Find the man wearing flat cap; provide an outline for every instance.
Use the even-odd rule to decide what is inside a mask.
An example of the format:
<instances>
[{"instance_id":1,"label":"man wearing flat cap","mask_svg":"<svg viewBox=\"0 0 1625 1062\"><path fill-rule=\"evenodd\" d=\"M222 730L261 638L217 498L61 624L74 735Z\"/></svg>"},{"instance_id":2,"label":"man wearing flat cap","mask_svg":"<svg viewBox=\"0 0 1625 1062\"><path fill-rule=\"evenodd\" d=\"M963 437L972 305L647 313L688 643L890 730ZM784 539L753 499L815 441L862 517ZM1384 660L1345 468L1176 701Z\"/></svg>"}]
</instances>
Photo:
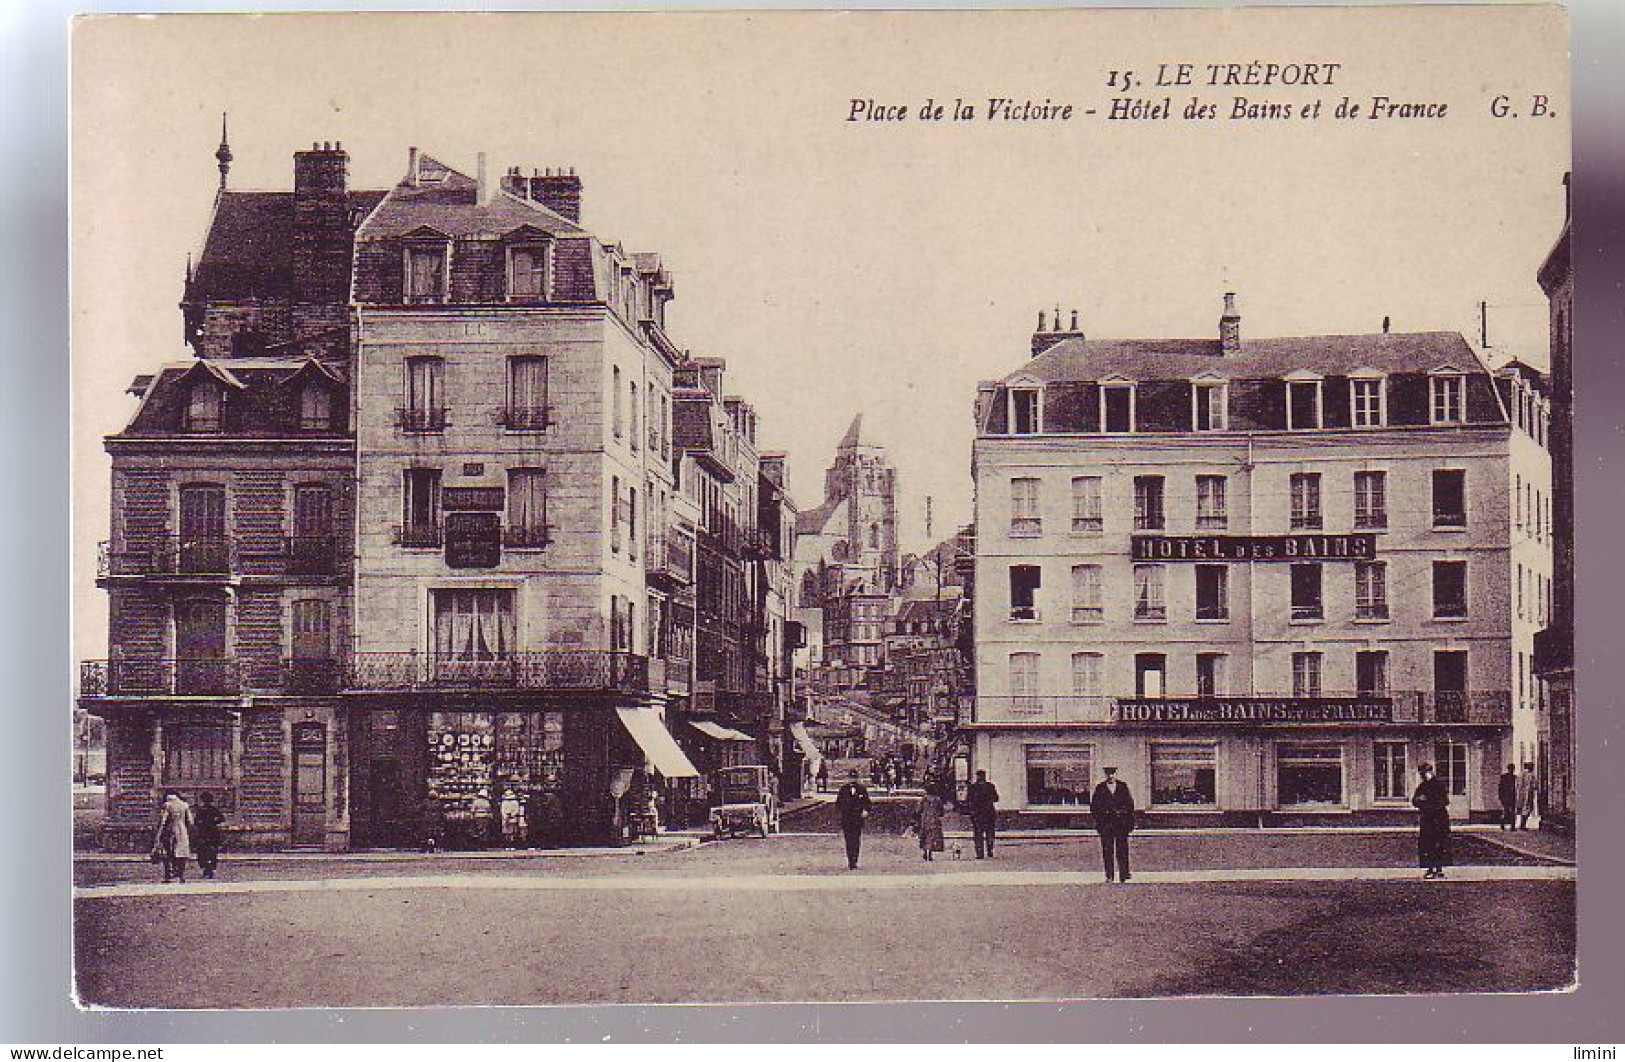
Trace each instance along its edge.
<instances>
[{"instance_id":1,"label":"man wearing flat cap","mask_svg":"<svg viewBox=\"0 0 1625 1062\"><path fill-rule=\"evenodd\" d=\"M1100 837L1106 881L1113 881L1115 877L1123 882L1130 881L1129 846L1128 839L1134 825L1135 804L1127 785L1117 779L1115 766L1103 768L1105 779L1094 788L1090 803L1090 809L1095 827Z\"/></svg>"}]
</instances>

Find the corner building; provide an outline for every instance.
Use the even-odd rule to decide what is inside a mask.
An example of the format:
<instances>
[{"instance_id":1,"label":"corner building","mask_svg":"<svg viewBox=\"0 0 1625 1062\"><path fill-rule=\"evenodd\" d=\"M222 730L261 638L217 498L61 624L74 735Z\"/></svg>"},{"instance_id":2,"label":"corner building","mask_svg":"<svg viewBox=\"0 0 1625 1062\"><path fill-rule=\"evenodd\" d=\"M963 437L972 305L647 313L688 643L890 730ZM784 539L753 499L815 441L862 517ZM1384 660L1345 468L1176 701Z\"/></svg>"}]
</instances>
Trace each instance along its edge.
<instances>
[{"instance_id":1,"label":"corner building","mask_svg":"<svg viewBox=\"0 0 1625 1062\"><path fill-rule=\"evenodd\" d=\"M1536 621L1517 616L1519 571L1550 574L1550 544L1516 534L1524 497L1549 499L1550 465L1539 435L1513 410L1536 399L1523 366L1495 375L1454 332L1243 339L1233 296L1227 296L1217 339L1098 340L1041 320L1029 362L1008 378L979 386L973 464L976 498L976 701L966 732L975 769L986 769L1013 812L1058 824L1081 818L1104 766L1116 766L1154 823L1192 825L1408 821L1419 763L1434 762L1450 786L1458 819L1493 814L1498 771L1536 730L1528 667Z\"/></svg>"}]
</instances>

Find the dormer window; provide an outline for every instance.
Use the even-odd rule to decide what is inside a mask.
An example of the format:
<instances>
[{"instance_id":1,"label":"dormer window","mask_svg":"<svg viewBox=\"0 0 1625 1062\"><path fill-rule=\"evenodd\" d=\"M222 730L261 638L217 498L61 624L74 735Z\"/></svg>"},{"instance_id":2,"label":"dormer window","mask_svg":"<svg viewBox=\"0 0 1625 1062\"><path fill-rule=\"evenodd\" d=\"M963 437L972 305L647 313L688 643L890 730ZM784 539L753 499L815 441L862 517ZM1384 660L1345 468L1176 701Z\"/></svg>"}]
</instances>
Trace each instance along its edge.
<instances>
[{"instance_id":1,"label":"dormer window","mask_svg":"<svg viewBox=\"0 0 1625 1062\"><path fill-rule=\"evenodd\" d=\"M1102 430L1107 433L1133 433L1136 429L1136 390L1134 382L1122 380L1107 380L1100 383L1100 415Z\"/></svg>"},{"instance_id":2,"label":"dormer window","mask_svg":"<svg viewBox=\"0 0 1625 1062\"><path fill-rule=\"evenodd\" d=\"M1430 395L1431 422L1435 424L1457 424L1465 422L1465 375L1454 370L1436 371L1430 379Z\"/></svg>"},{"instance_id":3,"label":"dormer window","mask_svg":"<svg viewBox=\"0 0 1625 1062\"><path fill-rule=\"evenodd\" d=\"M438 303L447 301L447 274L448 246L444 243L421 242L408 245L405 252L405 281L406 301L410 303Z\"/></svg>"},{"instance_id":4,"label":"dormer window","mask_svg":"<svg viewBox=\"0 0 1625 1062\"><path fill-rule=\"evenodd\" d=\"M332 425L332 395L329 389L312 381L303 387L300 394L300 428L304 431L321 431L330 429Z\"/></svg>"},{"instance_id":5,"label":"dormer window","mask_svg":"<svg viewBox=\"0 0 1625 1062\"><path fill-rule=\"evenodd\" d=\"M1286 378L1287 394L1287 430L1317 429L1322 427L1322 378L1311 373L1296 373Z\"/></svg>"},{"instance_id":6,"label":"dormer window","mask_svg":"<svg viewBox=\"0 0 1625 1062\"><path fill-rule=\"evenodd\" d=\"M198 380L191 388L185 415L185 431L204 433L216 433L222 431L222 416L224 400L224 388L212 378Z\"/></svg>"},{"instance_id":7,"label":"dormer window","mask_svg":"<svg viewBox=\"0 0 1625 1062\"><path fill-rule=\"evenodd\" d=\"M1010 435L1037 435L1041 429L1041 390L1036 387L1011 388L1010 395Z\"/></svg>"},{"instance_id":8,"label":"dormer window","mask_svg":"<svg viewBox=\"0 0 1625 1062\"><path fill-rule=\"evenodd\" d=\"M548 294L548 247L544 244L530 244L508 248L508 294L510 299L545 299Z\"/></svg>"},{"instance_id":9,"label":"dormer window","mask_svg":"<svg viewBox=\"0 0 1625 1062\"><path fill-rule=\"evenodd\" d=\"M1358 428L1383 427L1386 422L1386 395L1385 376L1373 370L1358 370L1350 377L1350 405L1352 426Z\"/></svg>"},{"instance_id":10,"label":"dormer window","mask_svg":"<svg viewBox=\"0 0 1625 1062\"><path fill-rule=\"evenodd\" d=\"M1227 430L1227 384L1223 379L1197 378L1193 383L1193 425L1196 432Z\"/></svg>"}]
</instances>

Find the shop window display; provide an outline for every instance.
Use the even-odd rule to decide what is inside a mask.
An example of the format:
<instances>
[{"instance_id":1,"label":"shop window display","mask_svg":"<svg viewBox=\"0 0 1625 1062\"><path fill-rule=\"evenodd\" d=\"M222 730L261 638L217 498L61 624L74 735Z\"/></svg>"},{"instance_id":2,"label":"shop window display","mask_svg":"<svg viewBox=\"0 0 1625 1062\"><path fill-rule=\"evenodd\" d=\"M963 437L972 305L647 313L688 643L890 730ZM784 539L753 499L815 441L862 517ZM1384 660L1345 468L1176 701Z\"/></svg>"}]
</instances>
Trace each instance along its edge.
<instances>
[{"instance_id":1,"label":"shop window display","mask_svg":"<svg viewBox=\"0 0 1625 1062\"><path fill-rule=\"evenodd\" d=\"M563 758L563 715L557 712L533 713L433 712L428 726L430 812L437 822L441 844L451 848L475 848L501 844L512 846L546 846L559 840L547 834L558 829L557 808Z\"/></svg>"},{"instance_id":2,"label":"shop window display","mask_svg":"<svg viewBox=\"0 0 1625 1062\"><path fill-rule=\"evenodd\" d=\"M1088 806L1090 795L1092 749L1087 745L1031 745L1026 750L1027 805L1032 806Z\"/></svg>"},{"instance_id":3,"label":"shop window display","mask_svg":"<svg viewBox=\"0 0 1625 1062\"><path fill-rule=\"evenodd\" d=\"M1161 805L1216 806L1216 747L1210 744L1194 743L1167 743L1151 745L1152 804Z\"/></svg>"},{"instance_id":4,"label":"shop window display","mask_svg":"<svg viewBox=\"0 0 1625 1062\"><path fill-rule=\"evenodd\" d=\"M1282 744L1277 749L1277 798L1280 806L1338 806L1344 804L1343 785L1343 759L1341 746L1314 744Z\"/></svg>"}]
</instances>

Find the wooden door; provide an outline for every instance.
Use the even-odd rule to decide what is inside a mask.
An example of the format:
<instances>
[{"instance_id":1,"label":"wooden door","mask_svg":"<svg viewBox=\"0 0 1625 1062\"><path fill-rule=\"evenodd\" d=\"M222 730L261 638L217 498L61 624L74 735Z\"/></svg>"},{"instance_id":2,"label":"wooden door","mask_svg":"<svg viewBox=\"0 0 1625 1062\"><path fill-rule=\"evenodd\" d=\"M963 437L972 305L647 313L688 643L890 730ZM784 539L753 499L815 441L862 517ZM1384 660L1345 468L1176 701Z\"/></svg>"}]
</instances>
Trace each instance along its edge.
<instances>
[{"instance_id":1,"label":"wooden door","mask_svg":"<svg viewBox=\"0 0 1625 1062\"><path fill-rule=\"evenodd\" d=\"M226 499L224 486L217 484L193 484L181 488L179 512L179 539L177 545L177 571L189 574L219 574L227 572Z\"/></svg>"},{"instance_id":2,"label":"wooden door","mask_svg":"<svg viewBox=\"0 0 1625 1062\"><path fill-rule=\"evenodd\" d=\"M326 726L313 722L295 725L293 736L293 769L291 842L297 846L322 846L325 837L327 775L326 762Z\"/></svg>"}]
</instances>

